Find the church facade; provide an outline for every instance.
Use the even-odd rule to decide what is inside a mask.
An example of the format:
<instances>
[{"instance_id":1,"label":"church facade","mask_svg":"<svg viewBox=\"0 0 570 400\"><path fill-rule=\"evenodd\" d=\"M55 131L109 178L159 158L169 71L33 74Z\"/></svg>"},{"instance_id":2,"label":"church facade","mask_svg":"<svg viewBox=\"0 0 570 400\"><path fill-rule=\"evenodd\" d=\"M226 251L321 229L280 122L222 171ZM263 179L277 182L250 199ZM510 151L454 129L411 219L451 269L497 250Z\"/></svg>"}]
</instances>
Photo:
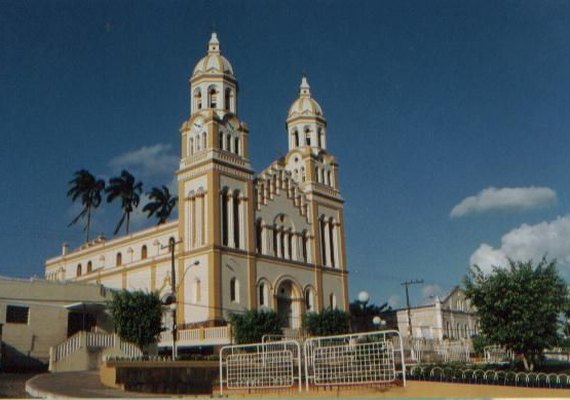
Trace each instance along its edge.
<instances>
[{"instance_id":1,"label":"church facade","mask_svg":"<svg viewBox=\"0 0 570 400\"><path fill-rule=\"evenodd\" d=\"M271 308L282 316L284 327L295 329L300 327L302 314L331 307L348 310L348 276L346 264L343 205L338 182L338 165L334 156L327 151L327 125L321 107L313 97L307 80L303 76L298 96L289 109L287 120L288 153L257 174L251 169L248 148L250 137L248 127L238 116L238 83L230 63L221 53L215 32L209 40L207 54L196 65L189 80L191 97L190 116L180 127L181 149L180 165L176 173L179 199L177 220L110 240L100 237L71 252L65 244L60 255L46 261L45 272L46 279L99 283L110 288L140 289L167 294L171 287L171 254L167 243L173 239L176 243L174 250L177 312L177 325L182 328L224 325L229 313L256 308Z\"/></svg>"}]
</instances>

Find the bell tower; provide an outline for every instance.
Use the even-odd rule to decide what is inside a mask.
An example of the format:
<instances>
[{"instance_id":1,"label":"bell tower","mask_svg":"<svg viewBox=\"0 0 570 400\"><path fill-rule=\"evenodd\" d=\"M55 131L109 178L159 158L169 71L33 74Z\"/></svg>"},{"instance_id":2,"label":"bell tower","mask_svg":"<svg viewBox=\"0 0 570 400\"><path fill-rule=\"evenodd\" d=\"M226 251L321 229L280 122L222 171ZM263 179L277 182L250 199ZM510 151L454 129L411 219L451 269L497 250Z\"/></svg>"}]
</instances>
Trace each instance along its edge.
<instances>
[{"instance_id":1,"label":"bell tower","mask_svg":"<svg viewBox=\"0 0 570 400\"><path fill-rule=\"evenodd\" d=\"M208 307L197 307L178 301L186 314L185 321L196 320L195 313L202 314L200 319L214 325L223 319L221 303L223 299L222 285L226 285L222 267L225 248L245 252L254 240L249 237L252 230L247 222L252 219L252 172L248 155L248 126L238 119L238 83L231 64L221 53L220 43L216 33L212 33L207 48L207 53L196 65L189 80L190 88L190 117L181 125L181 160L177 173L179 201L179 235L181 239L179 265L181 277L188 271L201 271L201 275L197 278L201 286L206 287ZM195 282L181 281L183 296L194 296L192 288ZM193 267L195 261L199 261L198 267ZM188 272L193 280L192 273Z\"/></svg>"}]
</instances>

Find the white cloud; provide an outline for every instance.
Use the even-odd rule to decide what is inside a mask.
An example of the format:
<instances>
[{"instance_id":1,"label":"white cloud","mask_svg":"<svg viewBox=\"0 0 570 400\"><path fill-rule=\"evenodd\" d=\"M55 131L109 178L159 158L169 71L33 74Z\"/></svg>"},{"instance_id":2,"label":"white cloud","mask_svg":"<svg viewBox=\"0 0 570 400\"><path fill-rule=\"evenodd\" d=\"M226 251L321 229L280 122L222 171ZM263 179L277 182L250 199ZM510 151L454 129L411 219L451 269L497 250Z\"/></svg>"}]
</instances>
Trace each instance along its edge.
<instances>
[{"instance_id":1,"label":"white cloud","mask_svg":"<svg viewBox=\"0 0 570 400\"><path fill-rule=\"evenodd\" d=\"M470 265L476 264L484 271L490 271L492 266L505 266L507 262L507 257L515 260L526 261L530 259L537 261L546 255L549 259L556 258L561 269L568 269L570 265L570 216L563 216L551 221L546 221L533 225L524 224L502 236L500 248L494 248L487 244L483 244L470 256Z\"/></svg>"},{"instance_id":2,"label":"white cloud","mask_svg":"<svg viewBox=\"0 0 570 400\"><path fill-rule=\"evenodd\" d=\"M153 176L169 174L173 174L177 168L179 161L179 157L171 153L172 149L172 145L160 143L152 146L144 146L136 150L130 151L115 157L108 164L114 168L134 169L139 174L146 176Z\"/></svg>"},{"instance_id":3,"label":"white cloud","mask_svg":"<svg viewBox=\"0 0 570 400\"><path fill-rule=\"evenodd\" d=\"M556 202L557 196L555 191L546 187L532 187L522 188L498 188L490 187L483 190L474 196L470 196L464 199L451 210L450 217L459 217L474 213L481 213L496 210L512 210L529 209L550 206Z\"/></svg>"},{"instance_id":4,"label":"white cloud","mask_svg":"<svg viewBox=\"0 0 570 400\"><path fill-rule=\"evenodd\" d=\"M439 285L435 284L430 284L423 286L422 290L423 302L426 303L434 303L435 301L435 297L438 296L442 299L443 292L442 288Z\"/></svg>"}]
</instances>

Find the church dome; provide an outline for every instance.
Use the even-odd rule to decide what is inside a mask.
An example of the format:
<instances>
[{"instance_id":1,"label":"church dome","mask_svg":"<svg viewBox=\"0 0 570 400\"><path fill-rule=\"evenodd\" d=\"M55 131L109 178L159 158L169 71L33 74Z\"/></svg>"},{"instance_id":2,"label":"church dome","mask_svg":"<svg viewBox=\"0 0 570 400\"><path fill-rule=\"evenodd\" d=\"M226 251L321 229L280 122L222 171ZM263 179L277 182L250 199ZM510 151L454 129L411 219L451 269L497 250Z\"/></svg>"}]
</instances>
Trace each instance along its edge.
<instances>
[{"instance_id":1,"label":"church dome","mask_svg":"<svg viewBox=\"0 0 570 400\"><path fill-rule=\"evenodd\" d=\"M324 118L323 113L321 107L315 99L311 98L310 87L307 81L306 77L303 77L301 83L299 93L299 98L294 101L289 110L288 115L288 119L301 116L318 117Z\"/></svg>"},{"instance_id":2,"label":"church dome","mask_svg":"<svg viewBox=\"0 0 570 400\"><path fill-rule=\"evenodd\" d=\"M216 34L214 31L208 44L208 54L197 63L193 71L192 77L202 74L228 74L233 76L233 69L229 61L225 57L220 54L220 45Z\"/></svg>"}]
</instances>

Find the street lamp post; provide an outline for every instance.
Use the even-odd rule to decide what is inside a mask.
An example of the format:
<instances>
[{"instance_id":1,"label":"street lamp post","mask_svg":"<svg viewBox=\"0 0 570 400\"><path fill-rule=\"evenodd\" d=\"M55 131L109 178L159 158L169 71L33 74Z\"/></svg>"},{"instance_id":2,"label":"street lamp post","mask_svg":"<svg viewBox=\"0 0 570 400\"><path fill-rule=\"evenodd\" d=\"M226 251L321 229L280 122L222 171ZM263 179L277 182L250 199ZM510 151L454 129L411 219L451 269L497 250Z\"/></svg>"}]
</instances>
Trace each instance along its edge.
<instances>
[{"instance_id":1,"label":"street lamp post","mask_svg":"<svg viewBox=\"0 0 570 400\"><path fill-rule=\"evenodd\" d=\"M171 304L172 318L172 359L173 361L177 358L176 340L177 335L176 314L177 297L176 288L176 282L175 259L175 240L172 236L169 240L169 247L171 254L171 288L173 299L173 303Z\"/></svg>"}]
</instances>

